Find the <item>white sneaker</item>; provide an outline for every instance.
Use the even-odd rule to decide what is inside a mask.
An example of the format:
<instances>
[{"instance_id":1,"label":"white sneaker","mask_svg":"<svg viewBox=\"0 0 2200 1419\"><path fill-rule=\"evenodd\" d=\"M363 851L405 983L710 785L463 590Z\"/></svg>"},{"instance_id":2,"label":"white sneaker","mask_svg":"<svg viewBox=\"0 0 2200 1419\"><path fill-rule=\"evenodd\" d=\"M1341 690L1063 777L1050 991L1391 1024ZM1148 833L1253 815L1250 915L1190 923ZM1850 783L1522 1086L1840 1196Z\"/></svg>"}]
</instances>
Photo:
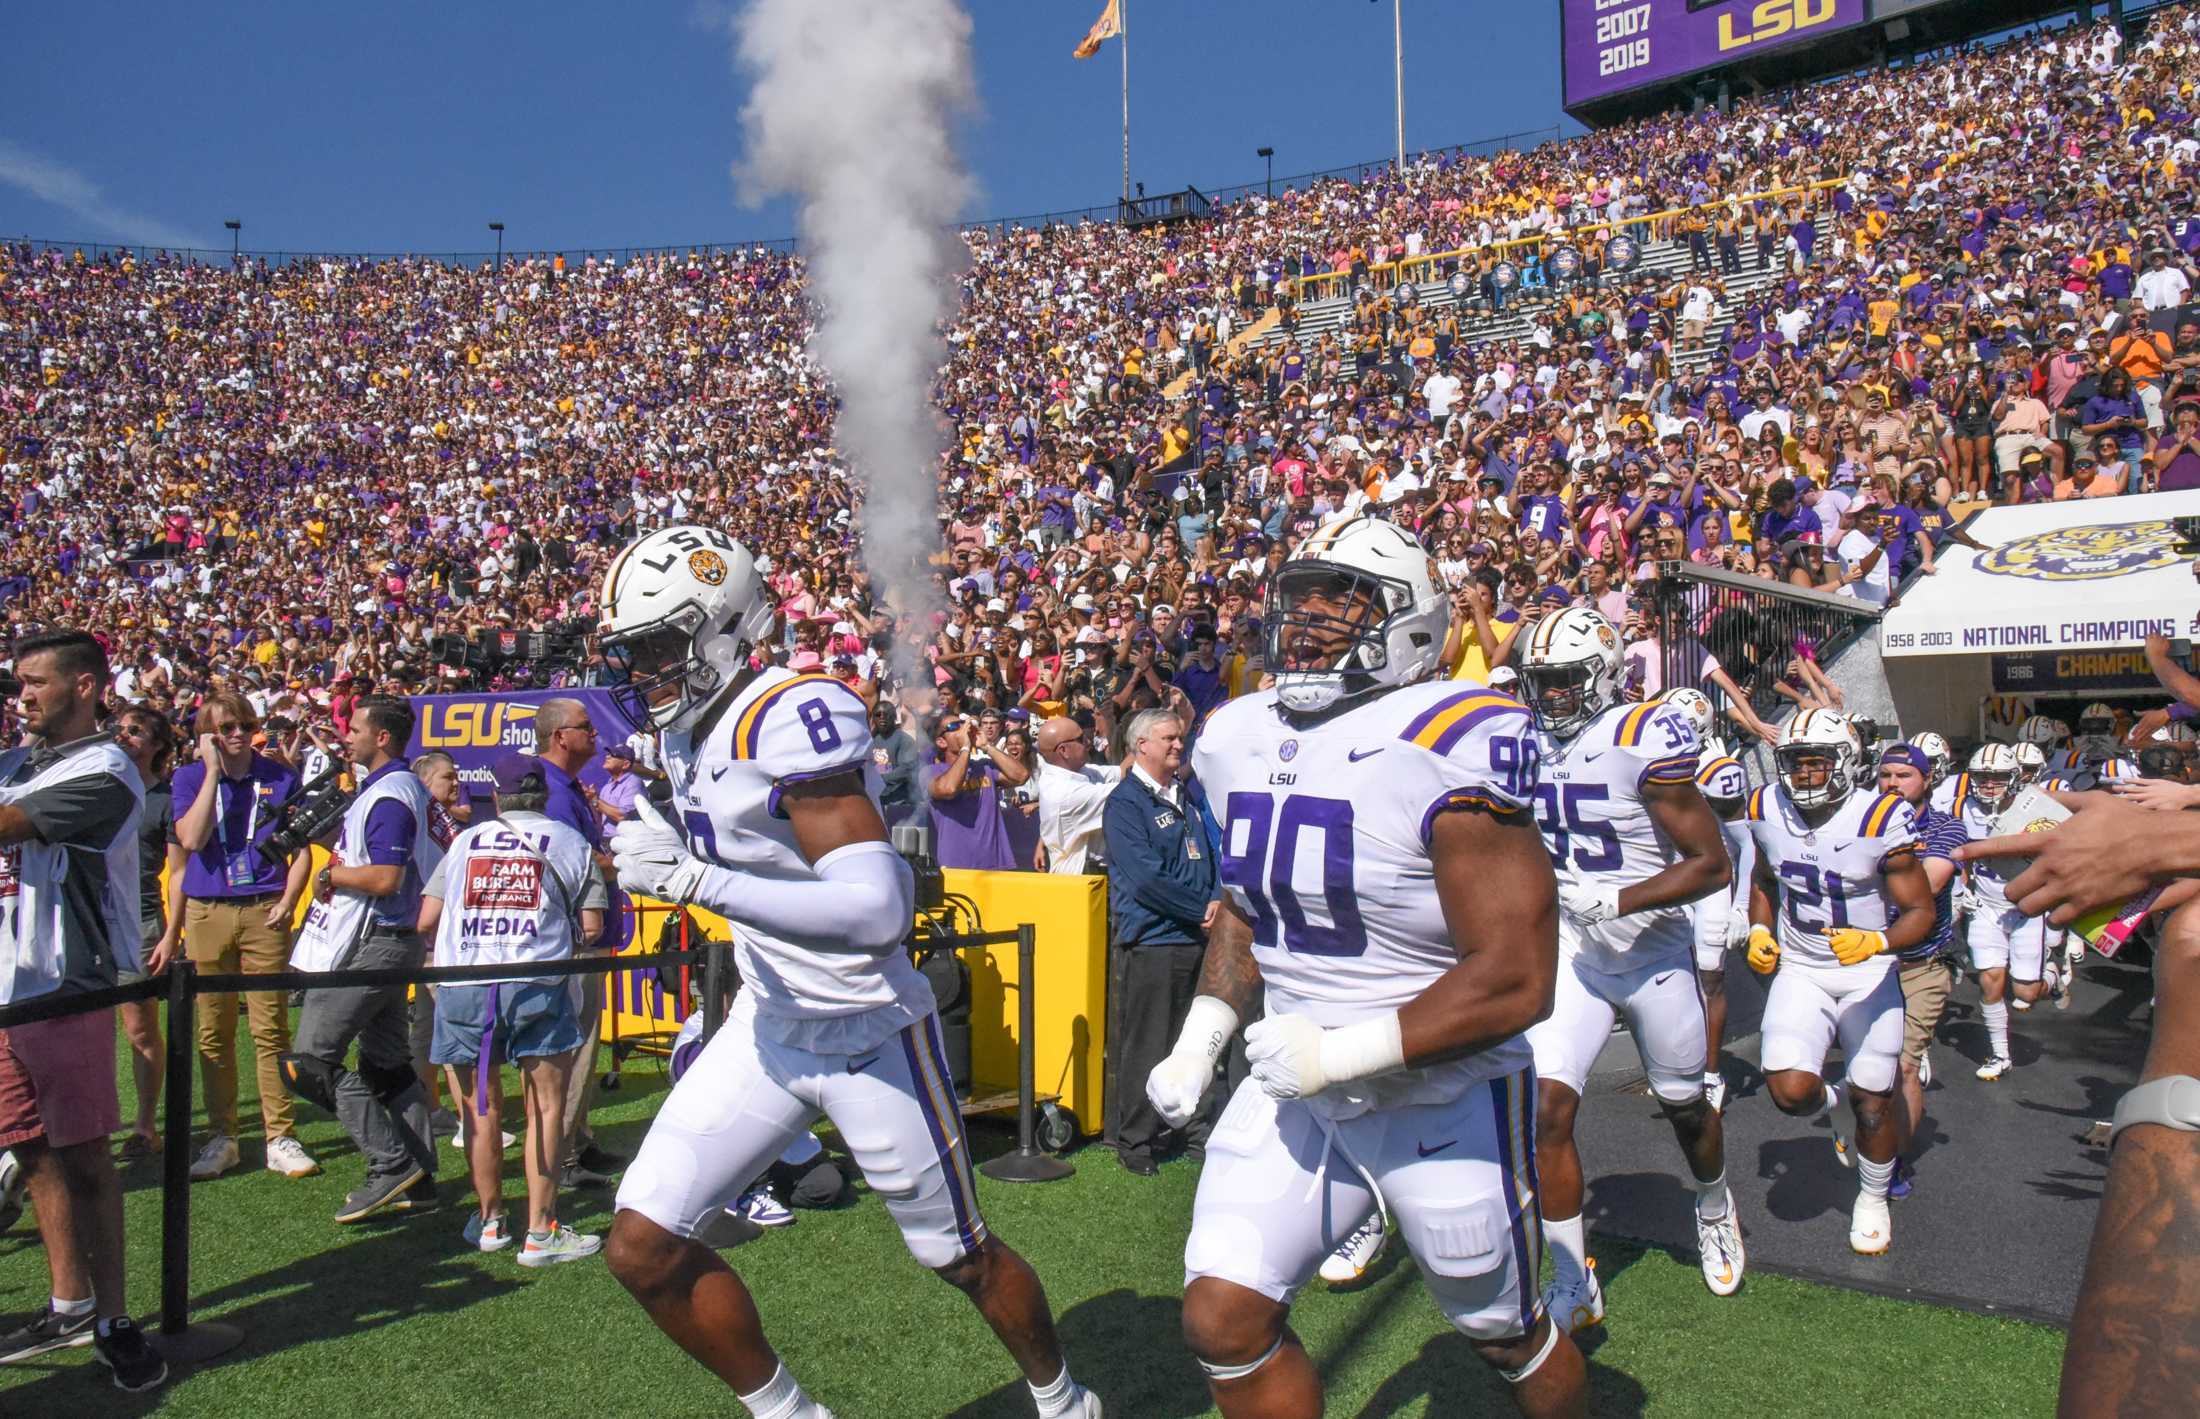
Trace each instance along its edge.
<instances>
[{"instance_id":1,"label":"white sneaker","mask_svg":"<svg viewBox=\"0 0 2200 1419\"><path fill-rule=\"evenodd\" d=\"M1918 1066L1918 1080L1921 1088L1931 1087L1932 1081L1932 1069L1930 1048L1921 1051Z\"/></svg>"},{"instance_id":2,"label":"white sneaker","mask_svg":"<svg viewBox=\"0 0 2200 1419\"><path fill-rule=\"evenodd\" d=\"M1723 1074L1709 1073L1704 1076L1704 1087L1706 1099L1713 1111L1723 1114L1728 1099L1728 1086Z\"/></svg>"},{"instance_id":3,"label":"white sneaker","mask_svg":"<svg viewBox=\"0 0 2200 1419\"><path fill-rule=\"evenodd\" d=\"M467 1147L465 1125L462 1121L458 1131L451 1137L451 1147L463 1153ZM516 1135L509 1131L500 1129L500 1136L503 1149L509 1150L517 1140Z\"/></svg>"},{"instance_id":4,"label":"white sneaker","mask_svg":"<svg viewBox=\"0 0 2200 1419\"><path fill-rule=\"evenodd\" d=\"M1349 1285L1362 1279L1387 1246L1387 1230L1383 1213L1379 1209L1372 1213L1334 1250L1321 1263L1318 1274L1323 1281L1332 1286Z\"/></svg>"},{"instance_id":5,"label":"white sneaker","mask_svg":"<svg viewBox=\"0 0 2200 1419\"><path fill-rule=\"evenodd\" d=\"M241 1160L238 1147L234 1139L225 1135L213 1135L190 1164L189 1176L195 1181L211 1180L239 1166Z\"/></svg>"},{"instance_id":6,"label":"white sneaker","mask_svg":"<svg viewBox=\"0 0 2200 1419\"><path fill-rule=\"evenodd\" d=\"M1075 1394L1068 1408L1063 1411L1062 1419L1105 1419L1104 1407L1099 1397L1080 1384L1075 1387Z\"/></svg>"},{"instance_id":7,"label":"white sneaker","mask_svg":"<svg viewBox=\"0 0 2200 1419\"><path fill-rule=\"evenodd\" d=\"M1729 1296L1735 1293L1742 1283L1746 1259L1743 1241L1733 1201L1729 1194L1726 1215L1716 1220L1707 1220L1698 1215L1696 1221L1701 1267L1706 1285L1715 1296Z\"/></svg>"},{"instance_id":8,"label":"white sneaker","mask_svg":"<svg viewBox=\"0 0 2200 1419\"><path fill-rule=\"evenodd\" d=\"M1582 1282L1567 1285L1555 1280L1544 1292L1545 1307L1554 1324L1568 1335L1602 1323L1605 1315L1604 1299L1595 1272L1595 1260L1589 1258Z\"/></svg>"},{"instance_id":9,"label":"white sneaker","mask_svg":"<svg viewBox=\"0 0 2200 1419\"><path fill-rule=\"evenodd\" d=\"M2029 1011L2032 1007L2032 1002L2011 994L2006 1002L2011 1010L2020 1012Z\"/></svg>"},{"instance_id":10,"label":"white sneaker","mask_svg":"<svg viewBox=\"0 0 2200 1419\"><path fill-rule=\"evenodd\" d=\"M1976 1076L1979 1080L1991 1082L1999 1080L2007 1070L2013 1067L2013 1061L2005 1056L1995 1056L1977 1068Z\"/></svg>"},{"instance_id":11,"label":"white sneaker","mask_svg":"<svg viewBox=\"0 0 2200 1419\"><path fill-rule=\"evenodd\" d=\"M266 1168L291 1178L309 1177L321 1173L321 1167L294 1137L286 1136L271 1140L266 1147Z\"/></svg>"},{"instance_id":12,"label":"white sneaker","mask_svg":"<svg viewBox=\"0 0 2200 1419\"><path fill-rule=\"evenodd\" d=\"M600 1236L580 1234L560 1223L545 1237L529 1233L517 1259L521 1266L540 1267L583 1259L598 1253L604 1242Z\"/></svg>"},{"instance_id":13,"label":"white sneaker","mask_svg":"<svg viewBox=\"0 0 2200 1419\"><path fill-rule=\"evenodd\" d=\"M1891 1212L1886 1198L1860 1191L1854 1205L1849 1239L1853 1252L1864 1255L1878 1255L1886 1252L1891 1244Z\"/></svg>"},{"instance_id":14,"label":"white sneaker","mask_svg":"<svg viewBox=\"0 0 2200 1419\"><path fill-rule=\"evenodd\" d=\"M2070 1002L2070 994L2067 971L2057 971L2051 979L2050 994L2053 1007L2057 1010L2067 1010Z\"/></svg>"},{"instance_id":15,"label":"white sneaker","mask_svg":"<svg viewBox=\"0 0 2200 1419\"><path fill-rule=\"evenodd\" d=\"M759 1227L772 1228L791 1226L797 1221L792 1211L777 1200L767 1185L760 1183L744 1193L732 1207L726 1209L730 1214L743 1218Z\"/></svg>"},{"instance_id":16,"label":"white sneaker","mask_svg":"<svg viewBox=\"0 0 2200 1419\"><path fill-rule=\"evenodd\" d=\"M502 1212L485 1220L477 1212L470 1216L463 1230L464 1241L483 1252L494 1252L506 1248L512 1240Z\"/></svg>"}]
</instances>

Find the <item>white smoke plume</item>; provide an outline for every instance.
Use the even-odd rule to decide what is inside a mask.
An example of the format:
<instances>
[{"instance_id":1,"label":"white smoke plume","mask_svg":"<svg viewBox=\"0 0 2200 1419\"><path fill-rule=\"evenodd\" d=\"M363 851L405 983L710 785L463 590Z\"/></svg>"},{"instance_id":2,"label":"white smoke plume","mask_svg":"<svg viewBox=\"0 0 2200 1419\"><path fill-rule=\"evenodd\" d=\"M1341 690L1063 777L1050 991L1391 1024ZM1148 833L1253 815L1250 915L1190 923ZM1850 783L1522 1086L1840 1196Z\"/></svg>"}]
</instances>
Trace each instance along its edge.
<instances>
[{"instance_id":1,"label":"white smoke plume","mask_svg":"<svg viewBox=\"0 0 2200 1419\"><path fill-rule=\"evenodd\" d=\"M841 401L835 441L865 490L864 554L883 599L899 612L927 611L932 594L923 560L939 547L938 474L945 430L932 405L932 381L946 354L939 326L957 301L955 279L968 255L954 227L970 193L970 181L954 150L953 125L975 105L970 19L959 0L751 0L733 21L738 61L754 82L742 115L747 150L734 169L744 202L789 194L796 200L799 243L820 319L810 349L831 376Z\"/></svg>"}]
</instances>

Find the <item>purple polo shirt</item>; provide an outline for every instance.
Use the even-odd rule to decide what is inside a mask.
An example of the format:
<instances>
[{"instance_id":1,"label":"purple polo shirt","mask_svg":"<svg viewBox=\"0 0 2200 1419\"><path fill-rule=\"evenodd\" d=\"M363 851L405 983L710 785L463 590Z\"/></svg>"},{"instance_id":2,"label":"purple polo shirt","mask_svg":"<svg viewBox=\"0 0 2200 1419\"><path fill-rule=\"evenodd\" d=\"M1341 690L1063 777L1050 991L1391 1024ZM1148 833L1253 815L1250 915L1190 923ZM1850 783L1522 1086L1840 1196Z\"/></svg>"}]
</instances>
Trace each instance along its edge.
<instances>
[{"instance_id":1,"label":"purple polo shirt","mask_svg":"<svg viewBox=\"0 0 2200 1419\"><path fill-rule=\"evenodd\" d=\"M254 753L243 779L224 778L217 789L216 824L205 846L187 856L183 880L185 897L196 899L254 897L284 890L288 864L261 852L257 846L275 828L282 807L296 792L300 783L294 771L276 761ZM172 820L179 822L199 795L207 772L203 763L191 762L178 769L171 779Z\"/></svg>"},{"instance_id":2,"label":"purple polo shirt","mask_svg":"<svg viewBox=\"0 0 2200 1419\"><path fill-rule=\"evenodd\" d=\"M543 766L547 797L544 815L572 827L582 835L592 848L600 851L602 847L602 833L601 824L583 792L578 779L546 759L539 759Z\"/></svg>"},{"instance_id":3,"label":"purple polo shirt","mask_svg":"<svg viewBox=\"0 0 2200 1419\"><path fill-rule=\"evenodd\" d=\"M966 767L963 791L947 799L929 797L931 784L949 765L936 761L925 766L922 780L933 818L936 860L942 867L975 870L1017 870L1015 852L1002 816L997 789L997 772L991 764L980 760Z\"/></svg>"},{"instance_id":4,"label":"purple polo shirt","mask_svg":"<svg viewBox=\"0 0 2200 1419\"><path fill-rule=\"evenodd\" d=\"M605 806L629 815L642 789L642 779L638 774L630 772L607 778L598 795L600 802Z\"/></svg>"}]
</instances>

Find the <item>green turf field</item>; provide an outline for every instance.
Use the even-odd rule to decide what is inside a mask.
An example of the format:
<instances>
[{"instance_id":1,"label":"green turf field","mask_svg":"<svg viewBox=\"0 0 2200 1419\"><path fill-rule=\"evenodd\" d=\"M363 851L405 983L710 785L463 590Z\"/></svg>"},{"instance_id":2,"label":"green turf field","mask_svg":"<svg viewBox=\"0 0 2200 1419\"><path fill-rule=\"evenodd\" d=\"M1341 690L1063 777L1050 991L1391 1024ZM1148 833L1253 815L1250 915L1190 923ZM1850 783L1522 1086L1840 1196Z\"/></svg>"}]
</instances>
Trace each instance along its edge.
<instances>
[{"instance_id":1,"label":"green turf field","mask_svg":"<svg viewBox=\"0 0 2200 1419\"><path fill-rule=\"evenodd\" d=\"M655 1331L596 1259L535 1271L460 1246L465 1209L460 1155L443 1145L446 1208L434 1214L339 1229L329 1218L362 1169L335 1125L304 1105L304 1138L328 1171L295 1183L264 1170L257 1136L244 1142L246 1168L193 1190L194 1314L230 1320L248 1334L241 1350L147 1398L116 1392L85 1350L62 1351L0 1372L0 1414L12 1419L156 1412L170 1416L343 1415L642 1416L738 1415L734 1399ZM2062 1338L2056 1331L1759 1275L1723 1302L1706 1293L1692 1260L1602 1243L1596 1248L1613 1319L1589 1353L1594 1412L1601 1415L2031 1416L2052 1413ZM726 1254L750 1282L788 1366L843 1419L1027 1416L1033 1412L1009 1362L965 1300L909 1261L882 1207L868 1197ZM1178 1162L1151 1181L1126 1175L1103 1149L1085 1149L1075 1179L1036 1187L980 1182L990 1225L1031 1259L1046 1282L1076 1374L1104 1396L1112 1419L1182 1419L1210 1413L1199 1372L1177 1338L1182 1251L1197 1174ZM1440 1321L1395 1248L1368 1286L1349 1294L1310 1289L1294 1322L1328 1379L1331 1416L1448 1416L1512 1412L1498 1385ZM156 1163L127 1175L131 1302L140 1314L157 1306L160 1198ZM637 1060L595 1114L603 1143L630 1154L663 1092L657 1065ZM28 1217L0 1242L0 1318L37 1310L48 1289L43 1257ZM578 1194L565 1205L565 1220L587 1232L609 1226L608 1195ZM516 1149L509 1156L508 1205L523 1217ZM979 1125L980 1153L1008 1146L1004 1129Z\"/></svg>"}]
</instances>

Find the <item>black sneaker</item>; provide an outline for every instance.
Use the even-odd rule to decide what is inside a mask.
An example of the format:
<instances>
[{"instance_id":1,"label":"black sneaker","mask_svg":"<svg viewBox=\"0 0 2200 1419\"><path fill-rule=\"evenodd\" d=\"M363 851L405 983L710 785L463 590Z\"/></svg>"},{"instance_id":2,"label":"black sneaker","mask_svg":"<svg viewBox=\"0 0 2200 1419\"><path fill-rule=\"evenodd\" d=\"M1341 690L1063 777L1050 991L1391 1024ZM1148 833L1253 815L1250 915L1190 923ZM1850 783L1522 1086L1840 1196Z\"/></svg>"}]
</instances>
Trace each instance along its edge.
<instances>
[{"instance_id":1,"label":"black sneaker","mask_svg":"<svg viewBox=\"0 0 2200 1419\"><path fill-rule=\"evenodd\" d=\"M433 1211L440 1206L440 1195L434 1177L423 1175L420 1180L406 1189L397 1201L391 1204L392 1209L413 1212Z\"/></svg>"},{"instance_id":2,"label":"black sneaker","mask_svg":"<svg viewBox=\"0 0 2200 1419\"><path fill-rule=\"evenodd\" d=\"M578 1151L577 1160L587 1171L608 1176L621 1172L630 1162L630 1158L602 1148L592 1142Z\"/></svg>"},{"instance_id":3,"label":"black sneaker","mask_svg":"<svg viewBox=\"0 0 2200 1419\"><path fill-rule=\"evenodd\" d=\"M166 1382L169 1371L164 1358L146 1339L128 1317L118 1317L108 1323L103 1333L94 1334L95 1358L110 1369L115 1387L129 1392L147 1392Z\"/></svg>"},{"instance_id":4,"label":"black sneaker","mask_svg":"<svg viewBox=\"0 0 2200 1419\"><path fill-rule=\"evenodd\" d=\"M64 1316L54 1311L49 1304L40 1316L0 1337L0 1364L19 1362L60 1348L79 1347L92 1343L96 1315L88 1310L81 1315Z\"/></svg>"},{"instance_id":5,"label":"black sneaker","mask_svg":"<svg viewBox=\"0 0 2200 1419\"><path fill-rule=\"evenodd\" d=\"M414 1209L415 1205L407 1196L407 1192L426 1178L425 1170L415 1166L406 1172L380 1178L369 1178L367 1182L347 1196L344 1204L334 1219L340 1224L354 1223L386 1208Z\"/></svg>"}]
</instances>

